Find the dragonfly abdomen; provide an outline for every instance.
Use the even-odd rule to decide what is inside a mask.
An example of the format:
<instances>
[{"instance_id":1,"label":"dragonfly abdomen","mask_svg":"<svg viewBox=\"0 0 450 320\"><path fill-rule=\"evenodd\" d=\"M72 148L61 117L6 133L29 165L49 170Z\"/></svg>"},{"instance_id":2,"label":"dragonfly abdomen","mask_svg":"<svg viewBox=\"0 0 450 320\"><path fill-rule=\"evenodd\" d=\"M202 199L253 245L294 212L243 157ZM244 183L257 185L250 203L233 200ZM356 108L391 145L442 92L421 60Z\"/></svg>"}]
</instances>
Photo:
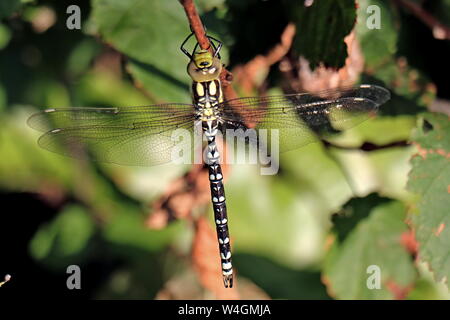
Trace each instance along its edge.
<instances>
[{"instance_id":1,"label":"dragonfly abdomen","mask_svg":"<svg viewBox=\"0 0 450 320\"><path fill-rule=\"evenodd\" d=\"M233 273L231 259L231 250L229 234L225 193L224 189L222 172L220 164L218 163L219 159L214 156L218 154L215 144L214 140L208 144L208 152L207 156L208 160L209 175L211 194L217 233L223 278L225 287L232 287L233 283Z\"/></svg>"},{"instance_id":2,"label":"dragonfly abdomen","mask_svg":"<svg viewBox=\"0 0 450 320\"><path fill-rule=\"evenodd\" d=\"M220 164L220 155L215 140L215 135L208 136L208 142L206 160L208 166L212 204L214 212L214 219L216 224L216 228L219 246L223 279L225 287L232 287L233 283L233 273L231 259L231 250L229 234L225 192L223 182L223 176Z\"/></svg>"}]
</instances>

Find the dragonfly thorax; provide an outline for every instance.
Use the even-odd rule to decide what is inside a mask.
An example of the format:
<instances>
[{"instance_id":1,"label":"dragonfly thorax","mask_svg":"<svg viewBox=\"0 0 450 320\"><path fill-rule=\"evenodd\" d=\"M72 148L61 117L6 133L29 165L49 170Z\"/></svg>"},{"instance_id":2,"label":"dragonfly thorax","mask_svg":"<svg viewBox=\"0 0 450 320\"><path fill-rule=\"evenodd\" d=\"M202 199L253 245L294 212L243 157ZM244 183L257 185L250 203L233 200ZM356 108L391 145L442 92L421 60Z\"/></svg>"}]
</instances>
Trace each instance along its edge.
<instances>
[{"instance_id":1,"label":"dragonfly thorax","mask_svg":"<svg viewBox=\"0 0 450 320\"><path fill-rule=\"evenodd\" d=\"M222 101L222 91L219 80L208 81L198 82L194 81L192 85L193 101L196 109L197 119L204 122L211 121L215 121L220 119L219 105Z\"/></svg>"}]
</instances>

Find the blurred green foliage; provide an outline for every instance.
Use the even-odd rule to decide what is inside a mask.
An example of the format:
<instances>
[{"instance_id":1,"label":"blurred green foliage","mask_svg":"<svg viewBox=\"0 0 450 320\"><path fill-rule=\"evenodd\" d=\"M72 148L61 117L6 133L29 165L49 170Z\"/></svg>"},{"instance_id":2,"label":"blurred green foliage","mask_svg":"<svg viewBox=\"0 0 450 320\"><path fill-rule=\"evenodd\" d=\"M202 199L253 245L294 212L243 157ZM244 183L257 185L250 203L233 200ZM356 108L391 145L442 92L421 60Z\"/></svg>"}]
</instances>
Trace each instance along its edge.
<instances>
[{"instance_id":1,"label":"blurred green foliage","mask_svg":"<svg viewBox=\"0 0 450 320\"><path fill-rule=\"evenodd\" d=\"M450 123L447 116L434 114L425 114L421 120L422 122L418 127L413 135L413 139L420 149L419 155L413 157L411 162L413 167L409 175L408 187L412 191L422 195L412 216L415 225L417 239L421 245L420 253L423 259L428 262L435 274L437 280L450 279L450 263L448 257L448 245L450 241L450 232L447 227L450 221L449 211L450 205L450 199L449 195L450 189L450 167L448 150L450 149Z\"/></svg>"},{"instance_id":2,"label":"blurred green foliage","mask_svg":"<svg viewBox=\"0 0 450 320\"><path fill-rule=\"evenodd\" d=\"M393 281L401 287L407 287L415 281L416 273L411 256L405 250L399 240L402 234L408 230L404 222L405 216L405 207L401 202L395 201L380 203L383 199L376 199L376 197L368 197L363 201L355 199L348 203L346 209L351 209L350 218L359 217L358 222L343 240L334 242L327 259L324 273L327 280L333 284L333 294L345 299L358 299L362 297L369 299L394 299L394 293L389 290L389 281ZM373 274L369 266L377 266L380 271L382 287L376 290L367 286L368 274ZM374 208L366 207L369 201L377 203ZM339 223L334 225L339 231ZM361 213L368 216L361 218ZM339 219L350 219L345 216ZM349 265L349 261L354 262Z\"/></svg>"},{"instance_id":3,"label":"blurred green foliage","mask_svg":"<svg viewBox=\"0 0 450 320\"><path fill-rule=\"evenodd\" d=\"M230 221L238 279L249 279L273 299L390 299L398 297L397 287L408 299L449 299L448 291L442 281L450 277L449 184L450 129L447 116L424 112L434 98L432 65L408 63L418 54L412 43L416 31L403 22L414 17L390 2L378 0L344 1L316 2L310 7L304 7L304 1L217 0L195 1L210 34L224 40L223 58L227 65L234 66L266 53L279 42L281 33L291 21L298 28L290 58L306 57L312 66L325 65L337 68L344 64L347 54L344 38L354 27L364 60L361 82L380 84L391 90L393 99L381 108L379 117L331 139L332 145L315 144L281 155L279 175L261 176L256 166L235 165L226 181ZM181 274L193 275L190 252L194 230L188 221L177 221L160 230L151 230L144 225L146 215L173 180L188 171L190 167L166 165L155 168L130 168L69 159L39 149L35 142L38 134L26 126L26 119L33 112L45 107L72 106L112 106L141 105L162 102L189 102L189 78L186 73L186 58L178 48L190 30L179 1L99 0L80 0L82 30L68 30L65 24L69 2L2 0L0 4L0 186L3 199L15 199L12 194L25 194L28 200L18 205L22 210L1 210L18 234L2 233L12 248L2 255L1 272L8 273L32 267L34 279L45 278L53 295L60 294L67 264L77 264L88 273L84 296L90 298L154 298ZM381 290L369 290L366 285L368 265L378 265L381 269ZM448 1L437 1L427 9L449 26ZM381 29L367 29L368 5L380 6ZM269 72L269 90L281 90L283 76L277 63ZM402 239L415 230L419 251L412 254ZM195 214L211 215L211 207L202 207ZM34 229L25 233L27 221L34 221ZM429 153L416 157L417 146ZM45 208L34 205L36 196ZM21 290L33 290L22 284ZM365 150L366 143L375 147Z\"/></svg>"},{"instance_id":4,"label":"blurred green foliage","mask_svg":"<svg viewBox=\"0 0 450 320\"><path fill-rule=\"evenodd\" d=\"M310 7L302 6L296 6L293 12L293 18L296 23L297 30L303 33L301 36L297 36L294 46L310 63L313 67L317 67L320 63L324 63L328 67L340 68L345 65L346 51L346 44L341 40L352 31L356 21L356 17L355 2L351 0L344 0L342 1L315 1ZM302 32L302 30L308 30L308 32Z\"/></svg>"}]
</instances>

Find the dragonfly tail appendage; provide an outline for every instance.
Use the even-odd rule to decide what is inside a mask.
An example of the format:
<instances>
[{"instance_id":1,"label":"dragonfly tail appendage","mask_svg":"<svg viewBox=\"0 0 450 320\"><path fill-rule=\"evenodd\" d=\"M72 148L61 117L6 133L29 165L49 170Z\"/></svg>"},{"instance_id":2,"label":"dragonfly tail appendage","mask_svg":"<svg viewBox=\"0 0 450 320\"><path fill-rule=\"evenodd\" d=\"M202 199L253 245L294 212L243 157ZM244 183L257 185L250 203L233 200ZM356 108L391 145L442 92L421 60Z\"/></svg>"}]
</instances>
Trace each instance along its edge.
<instances>
[{"instance_id":1,"label":"dragonfly tail appendage","mask_svg":"<svg viewBox=\"0 0 450 320\"><path fill-rule=\"evenodd\" d=\"M230 275L223 275L223 280L225 288L232 288L233 286L233 276L232 274Z\"/></svg>"}]
</instances>

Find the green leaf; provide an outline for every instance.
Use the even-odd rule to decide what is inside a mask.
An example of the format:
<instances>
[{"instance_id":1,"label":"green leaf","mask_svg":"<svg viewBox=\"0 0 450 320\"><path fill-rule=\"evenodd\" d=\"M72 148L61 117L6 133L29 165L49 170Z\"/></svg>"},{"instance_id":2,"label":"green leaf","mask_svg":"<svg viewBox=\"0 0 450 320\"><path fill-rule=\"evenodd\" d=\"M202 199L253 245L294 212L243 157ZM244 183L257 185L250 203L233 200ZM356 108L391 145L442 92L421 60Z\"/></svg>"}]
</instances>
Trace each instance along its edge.
<instances>
[{"instance_id":1,"label":"green leaf","mask_svg":"<svg viewBox=\"0 0 450 320\"><path fill-rule=\"evenodd\" d=\"M372 209L377 206L388 201L387 199L381 198L375 194L371 194L364 198L360 198L352 199L343 209L339 214L334 215L332 220L334 224L333 228L338 238L338 242L343 242L347 237L357 226L360 221L368 217Z\"/></svg>"},{"instance_id":2,"label":"green leaf","mask_svg":"<svg viewBox=\"0 0 450 320\"><path fill-rule=\"evenodd\" d=\"M358 20L356 26L357 37L358 37L365 59L366 64L371 68L384 63L387 59L391 59L395 54L397 47L397 39L398 31L395 25L394 15L394 11L391 10L389 2L381 0L360 0L358 3L358 8L357 12L358 16ZM379 18L380 29L374 28L369 28L368 24L378 18Z\"/></svg>"},{"instance_id":3,"label":"green leaf","mask_svg":"<svg viewBox=\"0 0 450 320\"><path fill-rule=\"evenodd\" d=\"M132 59L127 64L127 68L134 78L138 87L144 87L156 101L153 102L165 101L163 102L174 101L178 103L191 103L191 98L189 95L189 86L186 81L181 81L170 74L152 65L143 63ZM182 70L185 71L185 65Z\"/></svg>"},{"instance_id":4,"label":"green leaf","mask_svg":"<svg viewBox=\"0 0 450 320\"><path fill-rule=\"evenodd\" d=\"M450 293L447 287L444 283L435 282L433 274L429 269L426 262L422 262L420 263L416 263L420 276L413 289L408 295L408 300L450 300Z\"/></svg>"},{"instance_id":5,"label":"green leaf","mask_svg":"<svg viewBox=\"0 0 450 320\"><path fill-rule=\"evenodd\" d=\"M52 222L40 228L33 238L30 243L30 250L33 257L40 260L44 259L52 265L62 266L67 262L75 257L80 255L86 247L90 239L94 232L94 224L88 212L83 207L77 206L68 206Z\"/></svg>"},{"instance_id":6,"label":"green leaf","mask_svg":"<svg viewBox=\"0 0 450 320\"><path fill-rule=\"evenodd\" d=\"M269 294L272 299L306 299L321 300L330 299L326 292L325 286L321 283L319 271L303 270L301 271L292 269L278 264L268 259L248 254L237 254L233 256L233 264L239 272L239 275L250 279L262 289Z\"/></svg>"},{"instance_id":7,"label":"green leaf","mask_svg":"<svg viewBox=\"0 0 450 320\"><path fill-rule=\"evenodd\" d=\"M359 147L365 142L369 142L381 146L396 142L409 140L411 131L415 126L416 117L410 116L386 117L379 117L366 121L359 125L343 132L338 135L331 136L329 139L327 136L327 141L329 141L336 145L343 147Z\"/></svg>"},{"instance_id":8,"label":"green leaf","mask_svg":"<svg viewBox=\"0 0 450 320\"><path fill-rule=\"evenodd\" d=\"M76 170L66 158L54 154L46 151L38 146L36 140L40 134L28 127L26 123L27 119L35 110L17 106L14 113L8 113L4 112L0 117L0 154L9 156L0 158L0 185L3 189L21 192L25 190L32 192L41 189L46 182L50 182L51 185L55 184L65 190L65 187L70 188L71 182L73 178L76 174ZM46 89L50 89L49 85Z\"/></svg>"},{"instance_id":9,"label":"green leaf","mask_svg":"<svg viewBox=\"0 0 450 320\"><path fill-rule=\"evenodd\" d=\"M357 205L358 201L350 202L346 209L354 217L360 216L356 220L363 219L358 222L355 228L350 227L355 224L355 220L351 221L336 223L336 230L341 236L345 236L343 242L336 241L328 254L324 271L324 279L330 294L339 299L390 299L394 297L390 289L394 286L405 289L412 285L416 277L416 273L411 256L401 244L401 234L409 230L404 222L405 214L405 207L401 202L393 201L386 202L382 199L371 209L369 204ZM368 271L368 266L378 266L380 271L380 289L368 289L368 283L373 273ZM350 219L345 217L339 219Z\"/></svg>"},{"instance_id":10,"label":"green leaf","mask_svg":"<svg viewBox=\"0 0 450 320\"><path fill-rule=\"evenodd\" d=\"M446 280L450 279L450 217L449 213L450 203L450 160L450 121L447 115L426 113L423 117L422 124L413 135L413 140L418 148L419 153L411 159L412 169L409 175L408 189L421 195L420 199L417 204L416 212L413 216L413 221L416 231L416 238L419 244L419 255L422 260L428 262L435 275L436 281Z\"/></svg>"},{"instance_id":11,"label":"green leaf","mask_svg":"<svg viewBox=\"0 0 450 320\"><path fill-rule=\"evenodd\" d=\"M180 233L183 229L183 225L180 223L173 223L163 230L151 230L145 226L143 217L135 212L127 211L123 211L113 217L105 227L103 231L105 239L113 245L130 249L131 248L154 252L160 250L169 244L174 239L175 235Z\"/></svg>"},{"instance_id":12,"label":"green leaf","mask_svg":"<svg viewBox=\"0 0 450 320\"><path fill-rule=\"evenodd\" d=\"M73 76L76 75L81 75L88 70L92 63L95 57L99 54L101 47L100 43L93 38L89 38L81 41L74 46L69 55L67 60L66 65L67 72Z\"/></svg>"},{"instance_id":13,"label":"green leaf","mask_svg":"<svg viewBox=\"0 0 450 320\"><path fill-rule=\"evenodd\" d=\"M9 28L3 24L0 23L0 50L6 47L8 44L11 38L11 32Z\"/></svg>"},{"instance_id":14,"label":"green leaf","mask_svg":"<svg viewBox=\"0 0 450 320\"><path fill-rule=\"evenodd\" d=\"M131 0L127 1L119 0L94 0L92 4L93 10L90 18L103 38L117 49L131 58L129 69L132 74L149 92L155 100L184 102L188 100L189 94L187 89L189 85L189 78L186 72L188 58L181 53L179 46L184 39L190 32L183 8L178 1L155 0L151 1Z\"/></svg>"},{"instance_id":15,"label":"green leaf","mask_svg":"<svg viewBox=\"0 0 450 320\"><path fill-rule=\"evenodd\" d=\"M78 104L89 106L89 105L98 106L129 106L144 105L148 104L148 98L140 91L128 82L123 81L112 74L103 72L90 72L80 79L76 86L77 94Z\"/></svg>"},{"instance_id":16,"label":"green leaf","mask_svg":"<svg viewBox=\"0 0 450 320\"><path fill-rule=\"evenodd\" d=\"M344 172L354 194L358 196L364 196L371 192L377 192L381 195L398 200L407 201L412 197L411 193L404 189L407 181L407 174L410 169L409 160L413 151L411 147L401 147L394 147L384 148L367 152L357 149L348 149L330 148L330 153L337 161Z\"/></svg>"},{"instance_id":17,"label":"green leaf","mask_svg":"<svg viewBox=\"0 0 450 320\"><path fill-rule=\"evenodd\" d=\"M332 1L316 1L309 7L305 7L302 1L292 8L293 15L297 30L296 36L294 42L294 47L296 51L307 59L312 67L316 67L322 62L327 66L337 68L344 67L347 56L347 48L344 39L352 30L356 21L356 5L354 0L334 0Z\"/></svg>"},{"instance_id":18,"label":"green leaf","mask_svg":"<svg viewBox=\"0 0 450 320\"><path fill-rule=\"evenodd\" d=\"M402 24L399 29L399 17L391 2L379 0L360 0L358 4L358 17L355 30L364 57L365 67L361 79L362 83L377 83L391 88L391 100L381 108L380 113L384 115L415 114L422 112L424 107L430 104L434 96L433 89L425 73L411 67L410 58L407 52L400 54L401 50L400 46L405 37L401 33L406 27ZM379 18L379 30L371 24ZM408 43L415 51L414 37Z\"/></svg>"}]
</instances>

